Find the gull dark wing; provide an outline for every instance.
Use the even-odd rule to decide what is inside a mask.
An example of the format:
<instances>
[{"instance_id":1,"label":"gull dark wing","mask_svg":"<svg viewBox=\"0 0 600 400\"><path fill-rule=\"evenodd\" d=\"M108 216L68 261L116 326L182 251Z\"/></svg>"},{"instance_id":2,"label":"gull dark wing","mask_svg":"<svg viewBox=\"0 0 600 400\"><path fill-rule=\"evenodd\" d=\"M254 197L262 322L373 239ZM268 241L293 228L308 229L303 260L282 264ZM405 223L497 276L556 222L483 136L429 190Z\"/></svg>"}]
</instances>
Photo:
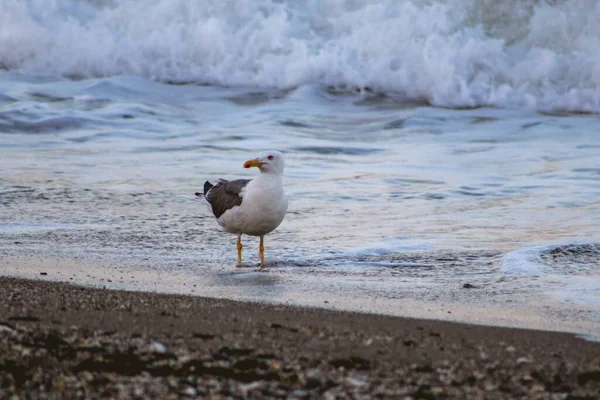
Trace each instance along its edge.
<instances>
[{"instance_id":1,"label":"gull dark wing","mask_svg":"<svg viewBox=\"0 0 600 400\"><path fill-rule=\"evenodd\" d=\"M215 185L210 184L207 180L204 185L204 196L211 206L214 216L218 218L231 208L241 205L243 198L239 195L250 181L249 179L238 179L233 181L221 180Z\"/></svg>"}]
</instances>

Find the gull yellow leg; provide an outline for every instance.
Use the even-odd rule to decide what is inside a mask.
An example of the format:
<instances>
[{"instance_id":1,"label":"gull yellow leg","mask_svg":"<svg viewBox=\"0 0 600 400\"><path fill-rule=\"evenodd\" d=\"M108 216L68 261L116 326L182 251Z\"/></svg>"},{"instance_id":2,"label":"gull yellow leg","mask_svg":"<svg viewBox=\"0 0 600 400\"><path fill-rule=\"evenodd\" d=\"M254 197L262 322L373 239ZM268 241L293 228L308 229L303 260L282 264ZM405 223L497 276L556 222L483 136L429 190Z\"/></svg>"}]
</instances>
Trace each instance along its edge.
<instances>
[{"instance_id":1,"label":"gull yellow leg","mask_svg":"<svg viewBox=\"0 0 600 400\"><path fill-rule=\"evenodd\" d=\"M242 248L243 248L241 240L241 235L238 235L237 240L237 250L238 254L237 259L237 265L235 265L239 268L242 267Z\"/></svg>"},{"instance_id":2,"label":"gull yellow leg","mask_svg":"<svg viewBox=\"0 0 600 400\"><path fill-rule=\"evenodd\" d=\"M264 248L264 235L260 235L259 253L261 269L265 267Z\"/></svg>"}]
</instances>

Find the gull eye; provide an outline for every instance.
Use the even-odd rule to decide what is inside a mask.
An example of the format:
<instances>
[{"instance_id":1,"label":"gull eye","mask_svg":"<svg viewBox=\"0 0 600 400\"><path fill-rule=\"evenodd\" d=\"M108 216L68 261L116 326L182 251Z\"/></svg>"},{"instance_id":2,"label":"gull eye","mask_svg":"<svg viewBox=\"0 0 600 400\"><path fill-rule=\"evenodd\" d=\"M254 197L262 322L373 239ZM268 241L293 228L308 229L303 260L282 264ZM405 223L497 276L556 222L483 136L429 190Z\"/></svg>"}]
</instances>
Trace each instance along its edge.
<instances>
[{"instance_id":1,"label":"gull eye","mask_svg":"<svg viewBox=\"0 0 600 400\"><path fill-rule=\"evenodd\" d=\"M269 155L268 158L268 160L273 160L274 158L274 156L273 155Z\"/></svg>"}]
</instances>

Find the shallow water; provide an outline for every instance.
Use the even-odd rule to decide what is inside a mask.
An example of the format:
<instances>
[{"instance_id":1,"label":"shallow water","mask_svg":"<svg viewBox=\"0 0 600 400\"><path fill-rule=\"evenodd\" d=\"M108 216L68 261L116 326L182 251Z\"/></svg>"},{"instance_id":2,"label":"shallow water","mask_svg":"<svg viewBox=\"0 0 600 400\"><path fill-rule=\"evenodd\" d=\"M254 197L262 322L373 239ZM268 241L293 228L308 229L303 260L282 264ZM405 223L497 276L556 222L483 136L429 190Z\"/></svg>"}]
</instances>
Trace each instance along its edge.
<instances>
[{"instance_id":1,"label":"shallow water","mask_svg":"<svg viewBox=\"0 0 600 400\"><path fill-rule=\"evenodd\" d=\"M309 49L344 56L346 71L331 61L294 68L290 56L261 47L257 57L279 67L270 80L242 61L207 64L184 56L181 69L163 63L165 48L139 37L156 59L141 51L126 58L128 47L103 31L133 6L131 1L98 10L96 3L55 2L43 23L37 16L42 3L34 1L1 5L15 17L37 26L41 32L66 9L76 19L64 25L45 50L36 36L20 43L31 51L18 62L0 53L0 144L0 251L8 261L0 266L4 274L39 276L36 259L77 260L85 269L62 261L43 266L53 278L87 284L334 307L375 312L591 332L600 328L600 144L597 113L599 94L593 73L586 76L589 81L543 80L541 71L530 71L530 87L519 86L524 62L546 62L572 80L570 57L578 48L548 47L544 57L535 49L541 39L540 15L562 14L566 26L582 25L582 11L571 3L549 6L531 2L527 35L509 40L504 20L489 21L495 8L485 2L466 2L456 10L484 20L485 35L468 24L449 43L441 43L422 19L414 23L412 35L426 35L453 56L455 80L467 79L467 87L439 88L448 73L429 71L430 86L399 86L398 69L387 70L384 47L371 54L379 70L364 71L351 61L342 31L353 14L349 3L343 20L330 19L329 41L317 35L305 41ZM270 272L255 272L257 240L247 238L244 257L249 268L235 270L235 237L221 232L207 208L193 196L206 179L251 177L257 172L242 169L243 161L271 147L286 152L286 189L290 196L290 210L282 226L265 240ZM501 71L512 90L468 78L475 55L493 50L509 59L503 69L480 68L497 82ZM83 34L112 41L112 59L95 40L62 63L69 35ZM289 6L289 28L305 29L303 17L315 23L314 4L303 11ZM273 19L262 23L265 44L285 2L273 4ZM390 18L399 17L417 3L404 2L401 10L381 1L371 12L390 6ZM438 16L450 27L458 23L441 2ZM582 30L569 30L580 47L588 34ZM239 18L218 8L212 18ZM292 74L312 65L314 76ZM125 24L122 33L135 36L134 26ZM193 21L184 19L179 29L189 30ZM579 66L586 68L599 61L591 58ZM165 17L164 28L172 29L173 20ZM192 38L177 45L198 45ZM359 42L358 31L349 35ZM467 13L479 9L479 17Z\"/></svg>"}]
</instances>

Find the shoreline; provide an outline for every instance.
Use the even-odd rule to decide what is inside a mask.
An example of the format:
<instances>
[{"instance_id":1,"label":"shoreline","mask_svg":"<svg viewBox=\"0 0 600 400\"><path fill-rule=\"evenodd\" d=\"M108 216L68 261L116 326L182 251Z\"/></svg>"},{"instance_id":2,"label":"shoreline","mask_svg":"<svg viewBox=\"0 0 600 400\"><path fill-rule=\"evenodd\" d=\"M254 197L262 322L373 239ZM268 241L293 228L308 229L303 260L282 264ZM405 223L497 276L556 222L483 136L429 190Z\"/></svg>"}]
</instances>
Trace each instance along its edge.
<instances>
[{"instance_id":1,"label":"shoreline","mask_svg":"<svg viewBox=\"0 0 600 400\"><path fill-rule=\"evenodd\" d=\"M358 313L453 322L486 326L516 328L576 334L593 341L600 341L600 321L593 317L600 311L599 305L566 302L537 291L519 292L500 288L513 278L470 280L471 287L464 288L462 282L456 282L442 291L418 292L408 286L391 289L381 280L358 280L352 277L337 287L327 286L328 279L320 279L320 273L327 274L327 270L313 271L299 277L285 268L273 267L264 272L251 268L220 267L194 269L187 264L184 273L172 269L172 265L156 264L154 268L135 260L52 258L37 256L12 256L5 256L0 264L0 275L17 278L70 283L86 287L163 294L179 294L219 299L228 299L256 304L287 305ZM359 295L355 295L354 290L360 290Z\"/></svg>"},{"instance_id":2,"label":"shoreline","mask_svg":"<svg viewBox=\"0 0 600 400\"><path fill-rule=\"evenodd\" d=\"M22 395L81 397L108 395L118 398L135 396L280 398L284 397L341 396L394 398L408 396L419 398L493 396L497 398L531 397L546 398L595 398L600 392L600 343L586 341L571 334L396 317L188 296L87 288L63 283L0 277L0 295L4 300L0 307L0 397Z\"/></svg>"}]
</instances>

